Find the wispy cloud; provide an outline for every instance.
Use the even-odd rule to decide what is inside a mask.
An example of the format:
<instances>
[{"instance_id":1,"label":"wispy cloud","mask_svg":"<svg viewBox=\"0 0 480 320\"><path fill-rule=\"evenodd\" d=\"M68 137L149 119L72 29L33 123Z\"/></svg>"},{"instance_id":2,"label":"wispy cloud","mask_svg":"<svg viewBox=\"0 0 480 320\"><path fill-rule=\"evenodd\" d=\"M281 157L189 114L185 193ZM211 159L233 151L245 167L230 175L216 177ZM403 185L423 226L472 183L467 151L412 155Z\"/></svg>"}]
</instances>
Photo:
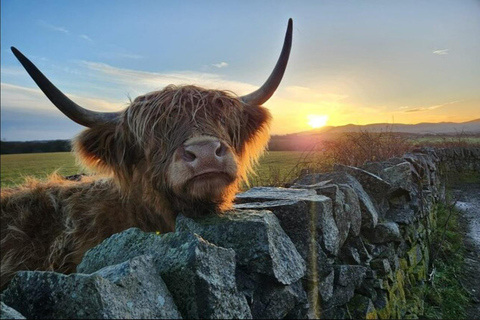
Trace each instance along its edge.
<instances>
[{"instance_id":1,"label":"wispy cloud","mask_svg":"<svg viewBox=\"0 0 480 320\"><path fill-rule=\"evenodd\" d=\"M302 86L289 86L284 89L295 101L314 101L318 102L327 101L338 101L346 99L350 96L349 95L330 92L320 91L308 87Z\"/></svg>"},{"instance_id":2,"label":"wispy cloud","mask_svg":"<svg viewBox=\"0 0 480 320\"><path fill-rule=\"evenodd\" d=\"M71 35L71 33L68 29L63 26L60 26L54 25L43 20L39 20L38 23L45 28L56 32L60 32L65 34L67 35ZM91 42L93 42L93 41L88 35L84 34L79 34L78 37L84 40Z\"/></svg>"},{"instance_id":3,"label":"wispy cloud","mask_svg":"<svg viewBox=\"0 0 480 320\"><path fill-rule=\"evenodd\" d=\"M217 68L224 68L228 66L229 64L227 62L223 62L222 60L222 62L215 64L213 64L211 65Z\"/></svg>"},{"instance_id":4,"label":"wispy cloud","mask_svg":"<svg viewBox=\"0 0 480 320\"><path fill-rule=\"evenodd\" d=\"M461 102L462 101L453 101L442 104L429 106L413 107L406 106L400 107L405 113L415 112L428 111L438 109L443 107Z\"/></svg>"},{"instance_id":5,"label":"wispy cloud","mask_svg":"<svg viewBox=\"0 0 480 320\"><path fill-rule=\"evenodd\" d=\"M93 42L93 40L88 36L84 34L81 34L79 37L90 42Z\"/></svg>"},{"instance_id":6,"label":"wispy cloud","mask_svg":"<svg viewBox=\"0 0 480 320\"><path fill-rule=\"evenodd\" d=\"M2 82L1 85L1 103L2 109L19 110L31 113L45 112L50 113L57 113L59 112L45 96L41 90L36 88L34 89ZM97 98L86 97L77 95L67 94L68 97L80 105L81 105L93 110L104 111L118 111L125 102L126 101L108 100Z\"/></svg>"},{"instance_id":7,"label":"wispy cloud","mask_svg":"<svg viewBox=\"0 0 480 320\"><path fill-rule=\"evenodd\" d=\"M100 54L102 57L110 59L130 59L137 60L142 59L145 57L143 56L138 54L121 52L104 52Z\"/></svg>"},{"instance_id":8,"label":"wispy cloud","mask_svg":"<svg viewBox=\"0 0 480 320\"><path fill-rule=\"evenodd\" d=\"M120 84L129 90L135 90L137 94L143 94L148 91L157 90L171 84L181 85L192 84L214 89L227 89L242 95L258 89L254 86L246 83L228 80L217 74L204 72L182 71L163 73L159 73L120 68L113 67L107 64L87 61L83 61L80 63L90 70L94 72L95 76L105 83L115 83Z\"/></svg>"},{"instance_id":9,"label":"wispy cloud","mask_svg":"<svg viewBox=\"0 0 480 320\"><path fill-rule=\"evenodd\" d=\"M440 50L435 50L431 53L438 55L447 55L449 53L449 49L442 49Z\"/></svg>"},{"instance_id":10,"label":"wispy cloud","mask_svg":"<svg viewBox=\"0 0 480 320\"><path fill-rule=\"evenodd\" d=\"M64 33L68 35L70 34L69 30L62 26L56 26L52 24L48 23L43 20L40 20L39 22L42 26L51 30Z\"/></svg>"},{"instance_id":11,"label":"wispy cloud","mask_svg":"<svg viewBox=\"0 0 480 320\"><path fill-rule=\"evenodd\" d=\"M3 79L6 75L11 76L16 76L14 77L21 76L25 76L25 70L22 68L18 66L2 66L1 73Z\"/></svg>"}]
</instances>

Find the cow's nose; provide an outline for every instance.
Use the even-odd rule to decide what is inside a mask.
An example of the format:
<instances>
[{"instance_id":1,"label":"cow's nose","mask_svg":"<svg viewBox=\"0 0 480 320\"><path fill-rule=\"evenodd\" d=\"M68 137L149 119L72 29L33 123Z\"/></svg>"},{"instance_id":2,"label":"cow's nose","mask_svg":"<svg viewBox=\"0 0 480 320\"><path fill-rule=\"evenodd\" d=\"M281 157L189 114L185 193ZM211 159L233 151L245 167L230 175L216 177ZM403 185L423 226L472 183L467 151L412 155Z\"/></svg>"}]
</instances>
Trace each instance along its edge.
<instances>
[{"instance_id":1,"label":"cow's nose","mask_svg":"<svg viewBox=\"0 0 480 320\"><path fill-rule=\"evenodd\" d=\"M216 169L217 166L223 163L225 157L227 152L227 147L220 141L204 141L188 145L183 147L182 159L189 165L197 169L205 169L210 167L212 169Z\"/></svg>"}]
</instances>

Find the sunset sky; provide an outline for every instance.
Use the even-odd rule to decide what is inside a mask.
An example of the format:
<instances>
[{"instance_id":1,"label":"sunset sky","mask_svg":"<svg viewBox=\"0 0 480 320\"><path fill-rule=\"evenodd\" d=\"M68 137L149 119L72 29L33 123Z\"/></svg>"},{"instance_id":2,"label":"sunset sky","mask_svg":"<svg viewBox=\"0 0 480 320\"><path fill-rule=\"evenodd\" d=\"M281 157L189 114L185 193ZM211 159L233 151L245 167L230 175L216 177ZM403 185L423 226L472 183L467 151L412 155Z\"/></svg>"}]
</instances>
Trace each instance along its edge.
<instances>
[{"instance_id":1,"label":"sunset sky","mask_svg":"<svg viewBox=\"0 0 480 320\"><path fill-rule=\"evenodd\" d=\"M380 123L461 122L480 118L480 0L429 1L215 1L84 0L80 1L26 0L19 1L3 0L1 4L1 139L8 140L70 139L83 129L59 112L39 90L9 50L13 45L34 62L45 75L75 102L92 110L115 111L126 107L130 99L147 92L160 89L169 84L194 84L210 88L231 90L241 96L253 91L265 81L275 64L281 49L288 19L293 17L294 29L292 52L284 79L276 93L265 105L273 114L272 134L282 134L308 130L313 126Z\"/></svg>"}]
</instances>

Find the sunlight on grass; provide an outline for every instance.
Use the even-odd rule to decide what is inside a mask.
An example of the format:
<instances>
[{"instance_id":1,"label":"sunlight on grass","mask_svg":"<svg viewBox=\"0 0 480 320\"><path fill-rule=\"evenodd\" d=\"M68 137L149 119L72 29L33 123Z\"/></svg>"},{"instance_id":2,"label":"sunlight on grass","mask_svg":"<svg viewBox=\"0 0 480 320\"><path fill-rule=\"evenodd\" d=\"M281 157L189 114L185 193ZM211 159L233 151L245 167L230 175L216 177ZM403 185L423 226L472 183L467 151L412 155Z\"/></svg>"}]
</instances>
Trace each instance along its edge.
<instances>
[{"instance_id":1,"label":"sunlight on grass","mask_svg":"<svg viewBox=\"0 0 480 320\"><path fill-rule=\"evenodd\" d=\"M81 168L75 163L75 159L73 154L69 152L56 152L54 153L41 153L21 154L1 155L1 187L11 187L15 185L20 184L24 181L25 177L30 176L34 177L38 179L43 179L57 170L60 175L70 175L82 172Z\"/></svg>"}]
</instances>

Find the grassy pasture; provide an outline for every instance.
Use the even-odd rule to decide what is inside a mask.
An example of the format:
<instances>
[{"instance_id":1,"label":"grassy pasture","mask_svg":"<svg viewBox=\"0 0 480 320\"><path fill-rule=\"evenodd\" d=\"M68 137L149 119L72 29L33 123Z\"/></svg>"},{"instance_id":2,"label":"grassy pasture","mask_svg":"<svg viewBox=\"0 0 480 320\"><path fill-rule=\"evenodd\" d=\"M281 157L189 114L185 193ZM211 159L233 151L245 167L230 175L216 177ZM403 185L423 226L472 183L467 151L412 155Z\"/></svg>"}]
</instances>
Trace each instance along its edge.
<instances>
[{"instance_id":1,"label":"grassy pasture","mask_svg":"<svg viewBox=\"0 0 480 320\"><path fill-rule=\"evenodd\" d=\"M256 173L249 177L250 186L281 186L297 177L302 169L308 168L318 172L332 171L333 163L339 163L356 166L360 166L366 161L380 161L400 156L414 147L422 146L453 147L480 146L480 136L468 136L461 134L450 136L417 136L413 138L387 131L383 132L370 132L365 130L355 133L346 133L330 141L325 140L306 149L317 151L270 151L264 154L255 168ZM70 175L83 172L80 166L76 165L73 154L68 152L21 154L1 155L1 187L9 187L23 182L26 176L32 176L39 179L45 178L56 170L62 175ZM244 184L243 189L248 188Z\"/></svg>"},{"instance_id":2,"label":"grassy pasture","mask_svg":"<svg viewBox=\"0 0 480 320\"><path fill-rule=\"evenodd\" d=\"M23 154L1 155L1 187L11 187L22 183L27 176L31 176L39 179L44 179L49 175L56 171L62 175L71 175L83 172L82 168L75 163L75 159L72 153L68 152L57 152L55 153L41 153ZM306 153L301 152L291 151L274 151L265 153L256 167L256 174L250 177L250 186L267 185L277 185L283 181L288 181L296 176L299 168L304 162ZM311 154L308 154L307 161L310 161Z\"/></svg>"},{"instance_id":3,"label":"grassy pasture","mask_svg":"<svg viewBox=\"0 0 480 320\"><path fill-rule=\"evenodd\" d=\"M68 152L57 152L53 153L41 153L19 154L1 155L1 188L14 186L22 183L27 176L31 176L39 179L43 179L57 170L58 173L62 175L70 175L78 173L82 171L79 166L75 164L75 159L72 153Z\"/></svg>"}]
</instances>

